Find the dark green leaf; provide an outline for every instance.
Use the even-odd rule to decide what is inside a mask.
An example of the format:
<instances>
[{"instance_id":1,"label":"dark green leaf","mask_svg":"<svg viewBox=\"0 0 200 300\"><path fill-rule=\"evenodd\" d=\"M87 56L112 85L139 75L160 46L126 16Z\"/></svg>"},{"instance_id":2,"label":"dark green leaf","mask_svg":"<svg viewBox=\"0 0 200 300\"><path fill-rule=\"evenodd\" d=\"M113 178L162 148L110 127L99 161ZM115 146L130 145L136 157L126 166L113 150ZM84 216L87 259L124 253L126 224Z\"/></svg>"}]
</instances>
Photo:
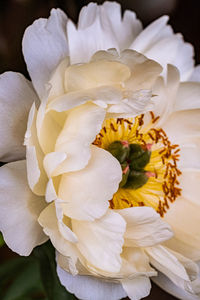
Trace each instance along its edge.
<instances>
[{"instance_id":1,"label":"dark green leaf","mask_svg":"<svg viewBox=\"0 0 200 300\"><path fill-rule=\"evenodd\" d=\"M53 247L49 241L41 246L38 247L34 249L34 256L38 258L40 266L40 270L41 278L46 293L49 300L53 300L57 299L62 300L69 300L76 299L73 295L69 294L66 289L62 286L58 278L56 270L55 253L55 251Z\"/></svg>"},{"instance_id":2,"label":"dark green leaf","mask_svg":"<svg viewBox=\"0 0 200 300\"><path fill-rule=\"evenodd\" d=\"M0 247L4 245L5 244L2 234L0 232Z\"/></svg>"}]
</instances>

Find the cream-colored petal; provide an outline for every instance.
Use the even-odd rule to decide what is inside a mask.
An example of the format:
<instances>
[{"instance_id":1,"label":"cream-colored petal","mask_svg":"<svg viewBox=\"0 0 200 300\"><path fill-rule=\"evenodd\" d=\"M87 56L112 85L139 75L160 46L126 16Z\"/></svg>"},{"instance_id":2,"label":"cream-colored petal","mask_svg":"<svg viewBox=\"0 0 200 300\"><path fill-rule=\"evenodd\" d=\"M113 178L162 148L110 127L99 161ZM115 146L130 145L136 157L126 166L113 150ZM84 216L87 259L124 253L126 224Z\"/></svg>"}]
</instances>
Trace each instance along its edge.
<instances>
[{"instance_id":1,"label":"cream-colored petal","mask_svg":"<svg viewBox=\"0 0 200 300\"><path fill-rule=\"evenodd\" d=\"M122 285L128 296L131 300L138 300L143 299L143 298L148 296L150 292L151 288L151 284L149 278L144 276L140 276L133 279L127 279L121 280Z\"/></svg>"},{"instance_id":2,"label":"cream-colored petal","mask_svg":"<svg viewBox=\"0 0 200 300\"><path fill-rule=\"evenodd\" d=\"M95 139L97 135L101 129L102 125L105 115L105 110L96 105L91 103L87 103L76 108L69 112L67 119L64 126L57 139L55 147L55 151L61 153L66 153L66 159L54 170L53 175L56 176L68 172L79 170L86 166L91 156L91 151L90 146ZM51 163L51 160L48 161Z\"/></svg>"},{"instance_id":3,"label":"cream-colored petal","mask_svg":"<svg viewBox=\"0 0 200 300\"><path fill-rule=\"evenodd\" d=\"M10 72L6 72L0 76L0 110L1 114L0 125L0 138L1 142L0 149L0 161L6 162L25 158L25 148L23 144L24 135L26 130L28 115L28 113L33 102L37 102L38 98L34 91L32 86L30 82L26 80L24 76L18 73Z\"/></svg>"},{"instance_id":4,"label":"cream-colored petal","mask_svg":"<svg viewBox=\"0 0 200 300\"><path fill-rule=\"evenodd\" d=\"M103 86L115 85L119 85L130 77L130 71L129 67L122 63L117 61L98 60L100 61L93 61L89 63L85 64L78 64L68 67L65 73L65 87L66 91L70 92L71 91L75 91L83 89L89 89L98 87Z\"/></svg>"},{"instance_id":5,"label":"cream-colored petal","mask_svg":"<svg viewBox=\"0 0 200 300\"><path fill-rule=\"evenodd\" d=\"M119 272L121 267L121 259L120 255L122 251L122 247L124 242L123 236L126 228L126 224L123 218L118 214L109 209L106 214L102 217L92 222L90 221L82 221L72 220L72 228L73 232L77 235L78 239L77 247L82 255L87 260L87 264L95 267L104 271L111 272Z\"/></svg>"},{"instance_id":6,"label":"cream-colored petal","mask_svg":"<svg viewBox=\"0 0 200 300\"><path fill-rule=\"evenodd\" d=\"M200 83L198 82L185 82L181 83L176 96L175 106L175 110L179 111L180 110L184 110L195 109L200 108Z\"/></svg>"},{"instance_id":7,"label":"cream-colored petal","mask_svg":"<svg viewBox=\"0 0 200 300\"><path fill-rule=\"evenodd\" d=\"M199 137L200 133L200 109L195 109L193 110L189 110L174 112L167 120L163 125L163 128L167 134L171 142L176 144L184 141L188 138L195 137Z\"/></svg>"},{"instance_id":8,"label":"cream-colored petal","mask_svg":"<svg viewBox=\"0 0 200 300\"><path fill-rule=\"evenodd\" d=\"M148 207L134 207L126 209L118 210L117 211L125 220L127 224L126 231L124 236L125 240L125 246L130 247L143 247L152 246L160 243L172 237L173 234L171 230L169 225L161 219L159 215L152 208Z\"/></svg>"},{"instance_id":9,"label":"cream-colored petal","mask_svg":"<svg viewBox=\"0 0 200 300\"><path fill-rule=\"evenodd\" d=\"M180 197L172 204L170 208L165 215L164 219L171 227L174 233L175 238L183 242L187 245L199 251L198 260L200 257L200 236L199 229L197 225L200 221L200 216L199 212L200 206L199 204L195 203L195 198L193 202L192 192L191 190L191 195L189 199L183 198L185 197Z\"/></svg>"},{"instance_id":10,"label":"cream-colored petal","mask_svg":"<svg viewBox=\"0 0 200 300\"><path fill-rule=\"evenodd\" d=\"M105 213L109 206L109 201L117 190L122 174L121 167L118 161L108 152L95 146L91 146L91 158L87 166L83 170L63 174L60 183L58 195L63 202L63 208L64 214L72 218L80 220L93 220L100 217Z\"/></svg>"},{"instance_id":11,"label":"cream-colored petal","mask_svg":"<svg viewBox=\"0 0 200 300\"><path fill-rule=\"evenodd\" d=\"M39 197L33 194L29 188L27 182L26 165L26 161L19 161L17 162L9 163L0 168L0 207L1 205L0 214L0 231L3 233L4 239L8 246L14 251L21 255L29 256L34 247L43 243L47 240L47 236L43 233L42 229L37 220L40 213L46 205L43 197Z\"/></svg>"},{"instance_id":12,"label":"cream-colored petal","mask_svg":"<svg viewBox=\"0 0 200 300\"><path fill-rule=\"evenodd\" d=\"M189 169L193 168L194 169L200 169L200 155L199 157L200 149L200 137L189 137L183 142L181 142L179 143L180 147L180 157L178 162L177 162L180 169L181 170L185 169L185 168Z\"/></svg>"},{"instance_id":13,"label":"cream-colored petal","mask_svg":"<svg viewBox=\"0 0 200 300\"><path fill-rule=\"evenodd\" d=\"M61 61L68 56L68 44L66 32L67 16L59 9L52 9L50 17L47 19L42 18L37 20L31 25L25 31L22 44L24 57L27 65L28 70L32 80L34 86L37 92L41 99L45 96L46 92L46 85L50 79L52 73L56 68Z\"/></svg>"},{"instance_id":14,"label":"cream-colored petal","mask_svg":"<svg viewBox=\"0 0 200 300\"><path fill-rule=\"evenodd\" d=\"M146 248L145 250L149 256L151 264L164 274L175 284L184 290L192 294L196 294L200 293L200 279L198 279L199 269L197 264L185 257L165 247L161 246L155 246L157 247Z\"/></svg>"},{"instance_id":15,"label":"cream-colored petal","mask_svg":"<svg viewBox=\"0 0 200 300\"><path fill-rule=\"evenodd\" d=\"M96 104L105 108L107 107L107 104L114 104L119 103L122 98L123 95L119 88L114 87L110 86L103 86L101 87L81 90L67 93L55 99L48 106L47 110L54 110L58 112L63 112L83 104L89 101L91 101Z\"/></svg>"},{"instance_id":16,"label":"cream-colored petal","mask_svg":"<svg viewBox=\"0 0 200 300\"><path fill-rule=\"evenodd\" d=\"M73 22L69 21L67 24L67 31L69 46L70 60L71 64L79 63L88 62L93 54L97 51L102 49L106 50L110 48L118 48L118 42L114 34L110 20L109 16L106 11L105 6L99 6L95 3L91 3L87 6L83 7L79 15L78 25L77 29ZM113 5L117 5L113 3Z\"/></svg>"},{"instance_id":17,"label":"cream-colored petal","mask_svg":"<svg viewBox=\"0 0 200 300\"><path fill-rule=\"evenodd\" d=\"M100 279L98 279L92 276L84 276L78 275L74 276L69 273L65 271L57 264L57 273L61 283L69 292L75 294L79 299L88 300L100 300L105 299L114 300L118 300L127 296L126 292L124 290L121 285L121 284L110 282L104 281Z\"/></svg>"},{"instance_id":18,"label":"cream-colored petal","mask_svg":"<svg viewBox=\"0 0 200 300\"><path fill-rule=\"evenodd\" d=\"M189 79L189 81L200 82L200 65L199 65L195 66L195 67Z\"/></svg>"},{"instance_id":19,"label":"cream-colored petal","mask_svg":"<svg viewBox=\"0 0 200 300\"><path fill-rule=\"evenodd\" d=\"M56 208L55 203L51 203L42 211L38 219L38 221L43 228L43 229L45 233L50 239L52 243L57 250L59 252L65 256L71 256L71 252L75 252L76 250L74 246L74 245L77 241L77 238L73 231L71 231L70 227L64 223L62 214L61 210ZM62 227L66 227L65 229ZM62 231L65 230L65 232Z\"/></svg>"},{"instance_id":20,"label":"cream-colored petal","mask_svg":"<svg viewBox=\"0 0 200 300\"><path fill-rule=\"evenodd\" d=\"M47 176L43 167L43 163L44 155L38 141L36 126L36 122L37 112L34 102L29 113L27 128L27 131L26 131L24 144L26 145L26 152L27 172L28 182L30 187L35 194L40 195L45 195L47 180Z\"/></svg>"}]
</instances>

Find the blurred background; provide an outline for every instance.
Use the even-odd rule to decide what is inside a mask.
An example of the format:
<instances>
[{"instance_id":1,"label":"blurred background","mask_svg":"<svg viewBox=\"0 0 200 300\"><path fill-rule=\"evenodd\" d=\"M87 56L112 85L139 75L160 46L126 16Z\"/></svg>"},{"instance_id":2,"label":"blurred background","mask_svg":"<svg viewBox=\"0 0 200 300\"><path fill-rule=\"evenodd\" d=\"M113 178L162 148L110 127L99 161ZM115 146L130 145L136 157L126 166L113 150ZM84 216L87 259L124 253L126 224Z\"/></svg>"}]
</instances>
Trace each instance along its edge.
<instances>
[{"instance_id":1,"label":"blurred background","mask_svg":"<svg viewBox=\"0 0 200 300\"><path fill-rule=\"evenodd\" d=\"M0 0L0 73L11 70L23 73L27 78L28 76L23 58L21 48L21 42L25 28L29 25L36 19L42 17L48 17L50 9L54 7L59 7L64 10L71 19L75 22L77 22L78 14L82 6L87 4L91 1L71 0ZM116 1L122 5L123 12L126 9L130 9L135 11L139 19L142 20L144 27L155 19L164 14L168 14L170 17L170 22L175 32L180 32L183 34L185 41L192 43L194 46L196 63L200 63L200 8L199 10L200 0L124 0L120 1ZM164 292L154 285L150 296L144 299L149 300L170 300L177 299ZM0 263L6 260L13 258L14 254L5 246L0 248ZM105 1L92 1L100 4ZM34 300L39 298L30 298Z\"/></svg>"}]
</instances>

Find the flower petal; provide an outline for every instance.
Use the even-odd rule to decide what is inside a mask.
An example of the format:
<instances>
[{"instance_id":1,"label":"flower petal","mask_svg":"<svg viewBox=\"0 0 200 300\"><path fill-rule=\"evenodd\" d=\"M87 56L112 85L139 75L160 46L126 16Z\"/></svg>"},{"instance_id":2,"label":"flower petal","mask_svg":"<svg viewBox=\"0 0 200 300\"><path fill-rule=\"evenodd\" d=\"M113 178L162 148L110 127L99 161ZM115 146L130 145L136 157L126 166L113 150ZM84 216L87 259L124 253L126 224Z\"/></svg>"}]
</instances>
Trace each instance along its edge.
<instances>
[{"instance_id":1,"label":"flower petal","mask_svg":"<svg viewBox=\"0 0 200 300\"><path fill-rule=\"evenodd\" d=\"M91 146L91 158L87 166L83 170L63 174L61 180L58 195L63 202L63 210L65 215L78 220L89 220L91 221L102 216L107 210L109 205L109 201L117 190L120 180L121 182L122 173L120 163L108 152L95 146Z\"/></svg>"},{"instance_id":2,"label":"flower petal","mask_svg":"<svg viewBox=\"0 0 200 300\"><path fill-rule=\"evenodd\" d=\"M42 18L36 21L26 29L23 39L22 46L23 44L23 52L29 73L31 77L34 86L38 94L41 99L45 96L45 86L48 82L52 73L61 61L68 56L68 45L66 31L67 18L65 14L59 9L52 9L51 16L47 19Z\"/></svg>"},{"instance_id":3,"label":"flower petal","mask_svg":"<svg viewBox=\"0 0 200 300\"><path fill-rule=\"evenodd\" d=\"M192 74L191 75L189 79L190 81L199 82L200 82L200 65L197 65L194 69Z\"/></svg>"},{"instance_id":4,"label":"flower petal","mask_svg":"<svg viewBox=\"0 0 200 300\"><path fill-rule=\"evenodd\" d=\"M78 275L74 276L60 268L58 264L57 265L57 273L62 285L71 293L75 294L79 299L88 300L93 300L91 299L100 300L105 299L114 300L118 300L127 296L126 292L123 289L121 285L121 284L111 282L107 282L96 278L92 276L84 276Z\"/></svg>"},{"instance_id":5,"label":"flower petal","mask_svg":"<svg viewBox=\"0 0 200 300\"><path fill-rule=\"evenodd\" d=\"M67 31L69 43L69 48L70 58L71 64L87 62L89 61L91 56L98 50L106 50L110 48L114 48L118 49L118 43L111 26L109 18L104 7L105 6L98 6L94 3L91 3L87 6L83 7L80 13L78 23L78 29L71 20L67 24Z\"/></svg>"},{"instance_id":6,"label":"flower petal","mask_svg":"<svg viewBox=\"0 0 200 300\"><path fill-rule=\"evenodd\" d=\"M26 161L19 161L17 162L9 163L0 168L0 203L1 207L0 214L0 231L2 231L5 241L11 249L19 254L28 256L30 254L34 247L43 243L47 240L47 236L43 233L42 229L37 220L40 213L45 206L46 205L44 199L33 194L28 186L26 174Z\"/></svg>"},{"instance_id":7,"label":"flower petal","mask_svg":"<svg viewBox=\"0 0 200 300\"><path fill-rule=\"evenodd\" d=\"M125 219L127 225L126 231L124 236L125 240L125 246L132 247L143 247L152 246L156 244L160 243L172 237L173 234L171 230L169 225L163 221L157 213L152 208L148 207L133 207L116 211Z\"/></svg>"},{"instance_id":8,"label":"flower petal","mask_svg":"<svg viewBox=\"0 0 200 300\"><path fill-rule=\"evenodd\" d=\"M155 246L157 247L146 248L145 250L149 256L151 264L164 274L174 283L181 288L192 294L200 293L200 279L198 279L199 269L197 264L185 257L177 253L162 246Z\"/></svg>"},{"instance_id":9,"label":"flower petal","mask_svg":"<svg viewBox=\"0 0 200 300\"><path fill-rule=\"evenodd\" d=\"M179 34L174 34L171 27L166 24L168 20L168 16L163 16L158 19L152 23L141 32L133 42L130 48L142 53L148 57L155 60L161 64L165 68L163 73L165 76L167 64L171 64L176 66L179 69L182 81L187 80L190 76L193 70L194 66L194 61L193 59L194 53L192 45L184 42L182 36Z\"/></svg>"},{"instance_id":10,"label":"flower petal","mask_svg":"<svg viewBox=\"0 0 200 300\"><path fill-rule=\"evenodd\" d=\"M30 187L35 194L40 195L45 195L47 180L47 176L43 167L43 163L44 155L39 144L37 135L36 124L37 111L34 102L29 113L27 128L27 131L26 131L24 144L26 145L26 152L27 172L28 182Z\"/></svg>"},{"instance_id":11,"label":"flower petal","mask_svg":"<svg viewBox=\"0 0 200 300\"><path fill-rule=\"evenodd\" d=\"M200 259L200 236L199 229L197 225L200 221L200 217L199 213L200 205L194 201L192 195L187 199L183 197L180 197L172 204L170 208L164 216L164 220L171 226L174 233L174 237L192 248L196 249L196 256L198 252L198 257L195 257L195 259ZM191 258L192 252L188 254Z\"/></svg>"},{"instance_id":12,"label":"flower petal","mask_svg":"<svg viewBox=\"0 0 200 300\"><path fill-rule=\"evenodd\" d=\"M79 170L86 166L89 160L91 155L91 151L90 146L101 129L102 125L105 115L105 110L94 104L90 103L86 103L86 104L79 106L71 111L69 113L64 126L57 139L55 147L55 151L58 152L65 153L67 157L65 161L58 166L54 171L53 175L56 176L68 172Z\"/></svg>"},{"instance_id":13,"label":"flower petal","mask_svg":"<svg viewBox=\"0 0 200 300\"><path fill-rule=\"evenodd\" d=\"M109 272L119 272L121 267L121 259L120 255L122 251L122 247L124 242L123 236L125 231L126 225L125 221L120 215L116 213L109 209L103 217L92 222L88 221L80 221L72 220L72 228L73 232L77 235L78 239L77 247L82 255L87 260L87 264L95 267L101 270Z\"/></svg>"},{"instance_id":14,"label":"flower petal","mask_svg":"<svg viewBox=\"0 0 200 300\"><path fill-rule=\"evenodd\" d=\"M10 72L6 72L0 76L0 109L1 113L0 126L0 138L1 142L0 151L0 161L6 162L25 158L25 148L23 145L23 141L28 117L28 113L33 102L38 100L37 96L34 91L30 82L26 80L24 76L18 73Z\"/></svg>"},{"instance_id":15,"label":"flower petal","mask_svg":"<svg viewBox=\"0 0 200 300\"><path fill-rule=\"evenodd\" d=\"M149 278L144 276L140 276L133 279L127 279L121 280L122 285L124 289L127 293L128 297L132 300L139 300L143 298L148 296L150 292L151 288L151 284Z\"/></svg>"},{"instance_id":16,"label":"flower petal","mask_svg":"<svg viewBox=\"0 0 200 300\"><path fill-rule=\"evenodd\" d=\"M59 214L60 210L58 211L55 205L55 203L51 203L42 211L38 219L39 224L42 226L45 233L50 238L52 243L57 250L62 254L65 256L70 256L70 253L75 251L73 244L77 242L77 238L76 236L71 230L64 222L63 219L62 214ZM62 230L65 225L65 234L63 234L63 230Z\"/></svg>"},{"instance_id":17,"label":"flower petal","mask_svg":"<svg viewBox=\"0 0 200 300\"><path fill-rule=\"evenodd\" d=\"M152 281L157 284L160 288L179 299L186 300L199 300L199 296L197 295L193 295L180 288L176 285L170 280L169 281L168 277L163 274L159 272L158 276L152 278Z\"/></svg>"},{"instance_id":18,"label":"flower petal","mask_svg":"<svg viewBox=\"0 0 200 300\"><path fill-rule=\"evenodd\" d=\"M181 110L186 110L200 108L200 83L196 82L183 82L182 84L181 82L176 98L175 105L174 109L178 111Z\"/></svg>"}]
</instances>

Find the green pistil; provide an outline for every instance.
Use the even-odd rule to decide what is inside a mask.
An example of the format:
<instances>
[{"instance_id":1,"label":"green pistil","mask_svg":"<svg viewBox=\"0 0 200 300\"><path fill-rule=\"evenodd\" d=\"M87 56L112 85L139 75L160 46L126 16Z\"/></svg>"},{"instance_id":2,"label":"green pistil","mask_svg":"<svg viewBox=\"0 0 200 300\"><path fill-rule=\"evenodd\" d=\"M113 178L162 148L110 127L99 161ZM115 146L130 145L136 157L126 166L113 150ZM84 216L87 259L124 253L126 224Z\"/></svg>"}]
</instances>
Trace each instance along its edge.
<instances>
[{"instance_id":1,"label":"green pistil","mask_svg":"<svg viewBox=\"0 0 200 300\"><path fill-rule=\"evenodd\" d=\"M137 189L143 186L147 182L149 177L148 173L145 169L146 165L149 163L151 155L151 151L143 146L136 144L129 144L124 141L115 141L109 145L107 150L120 162L122 169L122 180L119 186L120 188L129 189Z\"/></svg>"}]
</instances>

